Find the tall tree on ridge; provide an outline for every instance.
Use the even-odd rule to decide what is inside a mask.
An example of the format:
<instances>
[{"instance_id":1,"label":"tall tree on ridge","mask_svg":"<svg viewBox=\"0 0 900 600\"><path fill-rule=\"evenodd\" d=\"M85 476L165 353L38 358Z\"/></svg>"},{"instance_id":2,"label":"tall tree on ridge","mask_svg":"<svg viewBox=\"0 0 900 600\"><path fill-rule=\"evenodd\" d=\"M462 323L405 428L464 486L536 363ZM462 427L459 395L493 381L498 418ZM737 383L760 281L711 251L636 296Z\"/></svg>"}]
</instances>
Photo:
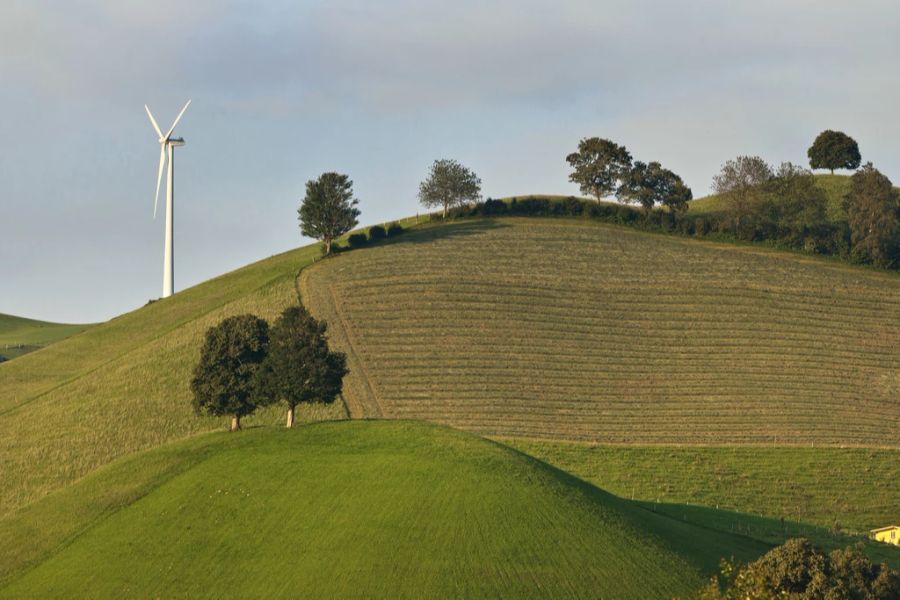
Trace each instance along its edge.
<instances>
[{"instance_id":1,"label":"tall tree on ridge","mask_svg":"<svg viewBox=\"0 0 900 600\"><path fill-rule=\"evenodd\" d=\"M862 161L858 145L854 139L842 132L830 130L825 130L818 135L808 151L811 169L827 168L833 174L835 169L857 169Z\"/></svg>"},{"instance_id":2,"label":"tall tree on ridge","mask_svg":"<svg viewBox=\"0 0 900 600\"><path fill-rule=\"evenodd\" d=\"M428 176L420 185L418 196L421 204L426 207L442 207L443 218L447 217L449 208L462 205L468 202L475 202L479 200L481 188L481 180L475 173L456 161L449 159L435 160L431 167Z\"/></svg>"},{"instance_id":3,"label":"tall tree on ridge","mask_svg":"<svg viewBox=\"0 0 900 600\"><path fill-rule=\"evenodd\" d=\"M325 172L317 179L306 182L306 194L298 211L298 215L302 234L324 242L324 254L331 254L333 240L357 226L360 212L356 207L359 201L353 197L352 182L347 175L331 172Z\"/></svg>"},{"instance_id":4,"label":"tall tree on ridge","mask_svg":"<svg viewBox=\"0 0 900 600\"><path fill-rule=\"evenodd\" d=\"M632 157L626 148L606 139L593 137L583 139L579 142L577 151L568 155L565 159L573 169L569 179L574 183L578 184L583 194L594 196L598 201L615 193L621 180L628 174L632 164Z\"/></svg>"}]
</instances>

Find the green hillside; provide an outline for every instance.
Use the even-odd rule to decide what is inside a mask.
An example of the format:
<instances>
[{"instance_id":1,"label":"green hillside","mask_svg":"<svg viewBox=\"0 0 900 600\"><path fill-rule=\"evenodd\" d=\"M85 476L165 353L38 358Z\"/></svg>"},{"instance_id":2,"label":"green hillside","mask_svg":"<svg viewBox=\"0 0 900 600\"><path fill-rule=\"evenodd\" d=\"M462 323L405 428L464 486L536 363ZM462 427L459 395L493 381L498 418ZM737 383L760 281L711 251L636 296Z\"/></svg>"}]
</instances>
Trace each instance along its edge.
<instances>
[{"instance_id":1,"label":"green hillside","mask_svg":"<svg viewBox=\"0 0 900 600\"><path fill-rule=\"evenodd\" d=\"M86 330L92 325L76 324L63 324L34 320L0 313L0 356L11 359L41 348Z\"/></svg>"},{"instance_id":2,"label":"green hillside","mask_svg":"<svg viewBox=\"0 0 900 600\"><path fill-rule=\"evenodd\" d=\"M0 516L65 485L118 457L157 446L200 432L222 427L226 420L195 416L191 408L189 382L205 329L228 316L251 311L270 319L296 300L295 280L298 270L319 256L318 247L310 246L261 261L121 316L37 352L0 364L0 471L4 479L0 491ZM342 406L309 409L297 418L332 418L344 415ZM247 420L247 424L282 422L281 410L271 409Z\"/></svg>"},{"instance_id":3,"label":"green hillside","mask_svg":"<svg viewBox=\"0 0 900 600\"><path fill-rule=\"evenodd\" d=\"M801 518L829 526L836 519L855 529L896 521L897 492L884 484L897 466L897 276L774 251L662 236L572 219L503 219L420 226L383 245L346 253L308 271L305 298L317 309L335 293L342 313L328 317L333 342L346 349L349 330L354 344L346 399L355 414L378 414L379 406L364 400L373 394L388 415L423 417L523 443L534 437L549 443L578 439L614 444L609 470L598 470L576 453L532 451L626 497L706 504L793 518L799 504ZM297 299L297 273L318 258L318 247L310 246L263 260L117 318L40 351L0 365L0 517L68 485L116 459L227 425L225 420L195 416L190 408L189 378L205 329L229 315L251 311L270 319ZM667 448L701 444L710 453L697 458L675 453L669 462L633 447L644 442ZM772 461L728 460L727 449L743 444L774 446ZM819 457L806 477L799 477L793 458L796 445L814 445ZM343 418L343 404L306 410L300 420ZM284 415L275 407L247 420L247 424L281 424ZM889 447L874 453L845 454L840 445Z\"/></svg>"},{"instance_id":4,"label":"green hillside","mask_svg":"<svg viewBox=\"0 0 900 600\"><path fill-rule=\"evenodd\" d=\"M14 539L17 547L0 545L0 597L74 597L88 590L98 597L442 597L451 596L510 597L540 596L661 598L690 593L716 566L719 556L733 554L745 560L763 553L767 546L745 538L689 525L610 495L508 448L456 431L423 423L370 421L312 425L291 431L261 430L201 437L118 463L64 491L0 521L0 539ZM53 533L36 537L30 526L48 522ZM73 518L60 509L78 507Z\"/></svg>"},{"instance_id":5,"label":"green hillside","mask_svg":"<svg viewBox=\"0 0 900 600\"><path fill-rule=\"evenodd\" d=\"M487 435L627 444L719 444L900 446L900 369L900 277L762 249L722 245L651 234L579 220L505 218L475 220L409 233L397 242L341 256L302 271L301 292L314 314L329 321L333 342L350 356L344 396L353 416L385 416L433 420Z\"/></svg>"},{"instance_id":6,"label":"green hillside","mask_svg":"<svg viewBox=\"0 0 900 600\"><path fill-rule=\"evenodd\" d=\"M850 176L826 174L815 175L817 184L824 189L826 193L829 218L834 221L845 221L846 217L843 207L843 200L850 190L851 181ZM721 195L714 194L690 201L688 214L699 215L721 212L726 208L725 200Z\"/></svg>"}]
</instances>

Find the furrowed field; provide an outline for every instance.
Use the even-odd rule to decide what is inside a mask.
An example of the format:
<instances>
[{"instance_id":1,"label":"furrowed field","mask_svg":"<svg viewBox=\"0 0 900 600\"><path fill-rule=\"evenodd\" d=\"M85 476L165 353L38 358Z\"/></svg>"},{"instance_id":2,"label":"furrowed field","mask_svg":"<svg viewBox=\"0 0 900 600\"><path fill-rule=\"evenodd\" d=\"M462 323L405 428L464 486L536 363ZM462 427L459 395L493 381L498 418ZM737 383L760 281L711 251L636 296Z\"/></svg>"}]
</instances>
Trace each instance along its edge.
<instances>
[{"instance_id":1,"label":"furrowed field","mask_svg":"<svg viewBox=\"0 0 900 600\"><path fill-rule=\"evenodd\" d=\"M643 233L577 220L527 219L481 219L413 232L388 245L323 262L301 273L301 294L315 315L327 319L336 345L350 354L350 375L345 394L352 416L383 416L427 419L494 436L636 444L722 444L899 446L900 277L757 248L722 245Z\"/></svg>"}]
</instances>

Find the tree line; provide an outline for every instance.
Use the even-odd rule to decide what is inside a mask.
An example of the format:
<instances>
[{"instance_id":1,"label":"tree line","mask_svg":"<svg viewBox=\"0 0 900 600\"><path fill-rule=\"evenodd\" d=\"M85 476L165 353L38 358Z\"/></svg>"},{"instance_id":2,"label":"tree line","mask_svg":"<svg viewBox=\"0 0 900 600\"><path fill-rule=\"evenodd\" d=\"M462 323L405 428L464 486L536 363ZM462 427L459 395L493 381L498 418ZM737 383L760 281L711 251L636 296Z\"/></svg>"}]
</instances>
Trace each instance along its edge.
<instances>
[{"instance_id":1,"label":"tree line","mask_svg":"<svg viewBox=\"0 0 900 600\"><path fill-rule=\"evenodd\" d=\"M480 214L581 214L643 227L692 235L718 235L841 257L848 260L889 268L900 268L900 198L889 179L869 163L860 168L861 156L857 142L841 131L825 130L817 136L807 153L811 169L852 169L851 188L842 203L843 219L829 219L828 199L811 170L786 162L775 168L758 156L740 156L726 162L713 179L713 190L723 198L723 210L703 215L687 215L693 193L678 175L657 161L634 160L628 148L605 138L583 138L566 160L572 170L569 179L578 185L582 193L599 201L614 197L620 206L639 206L641 214L625 209L593 209L570 197L564 207L543 206L533 203L502 208L493 201L481 202L481 179L470 169L452 159L435 160L425 179L419 185L418 200L424 207L441 209L440 218ZM334 240L357 227L360 213L349 176L330 172L306 183L306 194L298 211L302 234L323 241L323 254L332 254ZM349 243L352 248L384 236L372 227L367 238L358 232ZM388 235L402 231L398 224Z\"/></svg>"},{"instance_id":2,"label":"tree line","mask_svg":"<svg viewBox=\"0 0 900 600\"><path fill-rule=\"evenodd\" d=\"M285 403L287 410L286 427L294 426L296 407L302 403L332 403L341 392L343 377L348 373L345 354L329 350L326 337L327 323L316 320L302 305L286 308L271 327L263 318L250 314L233 316L208 329L190 385L195 413L231 417L230 431L240 430L242 417L252 414L257 408L281 402Z\"/></svg>"}]
</instances>

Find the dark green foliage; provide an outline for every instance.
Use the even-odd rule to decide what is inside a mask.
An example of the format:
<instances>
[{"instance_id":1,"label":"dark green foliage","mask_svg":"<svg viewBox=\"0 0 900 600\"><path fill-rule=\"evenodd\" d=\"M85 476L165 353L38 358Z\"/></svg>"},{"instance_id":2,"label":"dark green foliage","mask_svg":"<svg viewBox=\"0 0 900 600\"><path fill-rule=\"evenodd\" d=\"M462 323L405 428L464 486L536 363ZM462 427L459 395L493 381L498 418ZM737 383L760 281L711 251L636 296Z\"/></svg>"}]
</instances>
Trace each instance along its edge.
<instances>
[{"instance_id":1,"label":"dark green foliage","mask_svg":"<svg viewBox=\"0 0 900 600\"><path fill-rule=\"evenodd\" d=\"M855 258L862 262L869 262L878 266L888 267L900 260L900 223L897 216L900 211L900 198L889 179L869 163L852 176L851 190L846 200L847 218L851 233L852 251Z\"/></svg>"},{"instance_id":2,"label":"dark green foliage","mask_svg":"<svg viewBox=\"0 0 900 600\"><path fill-rule=\"evenodd\" d=\"M759 156L739 156L735 159L727 161L713 180L713 187L716 192L725 196L728 204L728 216L731 221L731 228L737 237L744 239L759 239L754 230L754 219L764 195L763 186L774 176L771 167Z\"/></svg>"},{"instance_id":3,"label":"dark green foliage","mask_svg":"<svg viewBox=\"0 0 900 600\"><path fill-rule=\"evenodd\" d=\"M695 597L704 600L729 600L767 598L826 599L895 600L900 597L900 580L896 572L883 565L875 565L857 548L851 547L826 554L814 547L804 538L789 540L784 544L770 551L758 560L740 568L723 562L721 578L713 578Z\"/></svg>"},{"instance_id":4,"label":"dark green foliage","mask_svg":"<svg viewBox=\"0 0 900 600\"><path fill-rule=\"evenodd\" d=\"M402 234L404 231L403 227L397 222L393 222L389 224L386 232L388 237L393 237L397 235Z\"/></svg>"},{"instance_id":5,"label":"dark green foliage","mask_svg":"<svg viewBox=\"0 0 900 600\"><path fill-rule=\"evenodd\" d=\"M249 313L228 318L207 330L199 361L194 370L191 386L193 394L193 407L198 414L204 411L215 416L233 415L232 430L240 429L240 417L253 413L257 407L253 392L253 377L267 353L269 341L269 331L267 322Z\"/></svg>"},{"instance_id":6,"label":"dark green foliage","mask_svg":"<svg viewBox=\"0 0 900 600\"><path fill-rule=\"evenodd\" d=\"M348 246L353 249L358 248L365 246L368 240L366 234L362 233L354 233L347 237Z\"/></svg>"},{"instance_id":7,"label":"dark green foliage","mask_svg":"<svg viewBox=\"0 0 900 600\"><path fill-rule=\"evenodd\" d=\"M370 241L377 241L385 238L387 235L385 228L379 225L375 225L370 227L368 231L368 236Z\"/></svg>"},{"instance_id":8,"label":"dark green foliage","mask_svg":"<svg viewBox=\"0 0 900 600\"><path fill-rule=\"evenodd\" d=\"M637 160L631 169L625 173L616 194L619 199L627 202L640 204L648 214L657 205L664 205L674 212L684 212L693 196L691 190L685 185L680 177L671 171L663 168L659 162L645 163Z\"/></svg>"},{"instance_id":9,"label":"dark green foliage","mask_svg":"<svg viewBox=\"0 0 900 600\"><path fill-rule=\"evenodd\" d=\"M459 207L467 203L476 202L480 199L481 181L475 173L454 160L446 159L434 161L426 180L421 182L418 196L421 204L426 207L442 207L442 216L446 219L450 208Z\"/></svg>"},{"instance_id":10,"label":"dark green foliage","mask_svg":"<svg viewBox=\"0 0 900 600\"><path fill-rule=\"evenodd\" d=\"M569 179L573 182L578 184L583 194L594 196L598 201L605 197L612 195L618 188L619 183L631 168L632 157L626 148L606 139L594 137L582 139L579 143L577 152L567 155L566 160L573 169Z\"/></svg>"},{"instance_id":11,"label":"dark green foliage","mask_svg":"<svg viewBox=\"0 0 900 600\"><path fill-rule=\"evenodd\" d=\"M495 200L488 198L482 206L482 213L486 215L497 215L506 214L508 210L507 204L501 200Z\"/></svg>"},{"instance_id":12,"label":"dark green foliage","mask_svg":"<svg viewBox=\"0 0 900 600\"><path fill-rule=\"evenodd\" d=\"M828 169L833 173L835 169L857 169L862 161L857 141L842 132L829 130L825 130L817 136L813 144L808 150L811 169Z\"/></svg>"},{"instance_id":13,"label":"dark green foliage","mask_svg":"<svg viewBox=\"0 0 900 600\"><path fill-rule=\"evenodd\" d=\"M283 401L288 405L288 426L293 426L293 409L300 403L332 403L341 391L342 379L347 373L346 358L343 353L329 351L326 335L327 323L317 320L302 306L294 306L286 309L273 325L270 332L269 351L255 377L255 391L267 403Z\"/></svg>"},{"instance_id":14,"label":"dark green foliage","mask_svg":"<svg viewBox=\"0 0 900 600\"><path fill-rule=\"evenodd\" d=\"M330 254L333 241L357 225L360 212L356 207L359 201L353 197L352 182L347 175L329 172L323 174L316 180L309 180L306 185L306 195L298 211L302 234L324 242L324 254Z\"/></svg>"}]
</instances>

